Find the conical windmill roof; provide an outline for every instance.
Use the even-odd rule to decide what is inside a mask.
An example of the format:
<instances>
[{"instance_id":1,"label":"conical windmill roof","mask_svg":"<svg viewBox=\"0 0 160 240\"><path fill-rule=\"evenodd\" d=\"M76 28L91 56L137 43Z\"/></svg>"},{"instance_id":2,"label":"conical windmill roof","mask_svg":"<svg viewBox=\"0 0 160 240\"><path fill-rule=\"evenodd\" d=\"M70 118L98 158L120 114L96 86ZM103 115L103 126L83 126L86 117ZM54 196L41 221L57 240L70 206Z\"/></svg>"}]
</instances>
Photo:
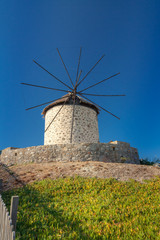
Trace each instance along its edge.
<instances>
[{"instance_id":1,"label":"conical windmill roof","mask_svg":"<svg viewBox=\"0 0 160 240\"><path fill-rule=\"evenodd\" d=\"M50 104L43 109L42 114L43 115L45 116L46 112L53 107L58 105L62 105L65 101L67 106L69 103L70 105L74 103L72 102L71 101L72 97L70 96L73 94L69 93L63 96L59 99ZM99 113L99 108L95 105L88 101L87 101L81 97L77 95L76 96L76 106L78 101L78 104L84 106L89 107L93 109L97 112L98 115Z\"/></svg>"}]
</instances>

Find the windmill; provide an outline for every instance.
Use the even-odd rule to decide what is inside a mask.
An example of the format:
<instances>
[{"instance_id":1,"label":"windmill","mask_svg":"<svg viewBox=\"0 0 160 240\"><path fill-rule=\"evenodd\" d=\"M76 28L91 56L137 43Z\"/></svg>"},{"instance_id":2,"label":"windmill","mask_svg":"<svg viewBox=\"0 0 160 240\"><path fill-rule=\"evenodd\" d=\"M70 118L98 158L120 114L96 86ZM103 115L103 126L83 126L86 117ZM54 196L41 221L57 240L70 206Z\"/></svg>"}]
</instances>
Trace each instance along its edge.
<instances>
[{"instance_id":1,"label":"windmill","mask_svg":"<svg viewBox=\"0 0 160 240\"><path fill-rule=\"evenodd\" d=\"M80 52L79 56L77 69L75 82L73 82L65 64L58 48L57 47L57 51L67 74L71 85L67 84L56 76L51 73L44 67L41 64L34 60L33 61L36 65L46 72L51 76L57 81L61 83L66 89L60 89L26 83L21 83L21 84L33 87L48 89L55 91L60 91L66 94L59 99L55 99L51 101L40 104L26 109L26 110L30 110L44 105L48 105L44 109L42 113L45 118L45 137L44 143L45 145L59 143L80 143L84 142L95 143L99 142L98 124L97 117L100 109L101 109L119 120L120 118L103 107L94 102L87 97L93 96L102 97L118 97L125 96L124 94L118 95L114 95L96 94L86 93L87 90L100 84L120 74L119 72L102 80L87 87L81 90L78 89L80 85L87 77L104 57L104 55L95 63L85 75L86 76L81 77L82 73L82 70L80 70L80 62L81 58L82 48L80 48Z\"/></svg>"}]
</instances>

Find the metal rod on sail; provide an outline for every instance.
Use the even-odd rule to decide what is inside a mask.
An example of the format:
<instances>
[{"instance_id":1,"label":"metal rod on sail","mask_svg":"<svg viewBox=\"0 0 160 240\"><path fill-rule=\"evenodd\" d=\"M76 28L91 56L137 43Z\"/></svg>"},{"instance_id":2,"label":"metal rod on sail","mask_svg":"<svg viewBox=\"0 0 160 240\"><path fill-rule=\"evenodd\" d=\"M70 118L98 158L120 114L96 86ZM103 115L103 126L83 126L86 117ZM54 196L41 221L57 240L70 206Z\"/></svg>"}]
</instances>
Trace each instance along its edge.
<instances>
[{"instance_id":1,"label":"metal rod on sail","mask_svg":"<svg viewBox=\"0 0 160 240\"><path fill-rule=\"evenodd\" d=\"M122 96L127 96L125 94L119 95L110 95L96 94L91 94L83 93L83 95L95 96L99 96L106 97L104 96L109 97L116 97L119 96L117 97ZM79 93L78 91L77 94ZM80 91L80 93L81 93L81 92Z\"/></svg>"},{"instance_id":2,"label":"metal rod on sail","mask_svg":"<svg viewBox=\"0 0 160 240\"><path fill-rule=\"evenodd\" d=\"M29 110L42 106L50 103L56 101L60 99L54 99L54 100L40 104L26 109L24 110ZM62 97L60 98L66 98L66 96Z\"/></svg>"},{"instance_id":3,"label":"metal rod on sail","mask_svg":"<svg viewBox=\"0 0 160 240\"><path fill-rule=\"evenodd\" d=\"M81 54L82 50L82 47L80 47L80 53L78 63L77 69L76 80L76 84L74 85L77 85L78 81L78 79L77 81L79 69L80 63Z\"/></svg>"},{"instance_id":4,"label":"metal rod on sail","mask_svg":"<svg viewBox=\"0 0 160 240\"><path fill-rule=\"evenodd\" d=\"M63 82L61 80L51 73L41 65L37 62L34 60L32 61L35 63L41 68L54 78L58 81L64 85L68 88L72 90L72 88Z\"/></svg>"},{"instance_id":5,"label":"metal rod on sail","mask_svg":"<svg viewBox=\"0 0 160 240\"><path fill-rule=\"evenodd\" d=\"M120 120L121 119L109 111L95 103L83 95L84 94L79 93L81 96L95 105L108 113Z\"/></svg>"},{"instance_id":6,"label":"metal rod on sail","mask_svg":"<svg viewBox=\"0 0 160 240\"><path fill-rule=\"evenodd\" d=\"M97 83L90 86L80 91L80 93L81 93L92 87L93 87L103 82L108 80L113 77L117 76L117 75L121 73L117 73L99 82L97 82Z\"/></svg>"},{"instance_id":7,"label":"metal rod on sail","mask_svg":"<svg viewBox=\"0 0 160 240\"><path fill-rule=\"evenodd\" d=\"M105 55L102 55L102 56L96 63L89 71L77 85L77 87L82 83L89 74L96 66L102 59Z\"/></svg>"},{"instance_id":8,"label":"metal rod on sail","mask_svg":"<svg viewBox=\"0 0 160 240\"><path fill-rule=\"evenodd\" d=\"M47 131L50 126L57 116L62 109L69 98L67 98L63 104L54 117L50 123L45 130L45 133Z\"/></svg>"},{"instance_id":9,"label":"metal rod on sail","mask_svg":"<svg viewBox=\"0 0 160 240\"><path fill-rule=\"evenodd\" d=\"M72 81L68 71L63 60L58 48L57 47L57 51L62 62L66 71L69 78L74 89L74 85Z\"/></svg>"},{"instance_id":10,"label":"metal rod on sail","mask_svg":"<svg viewBox=\"0 0 160 240\"><path fill-rule=\"evenodd\" d=\"M74 90L76 91L77 89L77 84L80 78L82 71L81 69L80 72L76 82Z\"/></svg>"},{"instance_id":11,"label":"metal rod on sail","mask_svg":"<svg viewBox=\"0 0 160 240\"><path fill-rule=\"evenodd\" d=\"M72 143L73 133L73 129L74 119L75 105L75 97L74 95L73 106L72 119L71 130L71 134L70 143Z\"/></svg>"},{"instance_id":12,"label":"metal rod on sail","mask_svg":"<svg viewBox=\"0 0 160 240\"><path fill-rule=\"evenodd\" d=\"M20 84L25 85L35 87L43 88L53 90L65 92L69 92L66 90L65 90L53 88L43 86L37 85L26 83L22 83Z\"/></svg>"}]
</instances>

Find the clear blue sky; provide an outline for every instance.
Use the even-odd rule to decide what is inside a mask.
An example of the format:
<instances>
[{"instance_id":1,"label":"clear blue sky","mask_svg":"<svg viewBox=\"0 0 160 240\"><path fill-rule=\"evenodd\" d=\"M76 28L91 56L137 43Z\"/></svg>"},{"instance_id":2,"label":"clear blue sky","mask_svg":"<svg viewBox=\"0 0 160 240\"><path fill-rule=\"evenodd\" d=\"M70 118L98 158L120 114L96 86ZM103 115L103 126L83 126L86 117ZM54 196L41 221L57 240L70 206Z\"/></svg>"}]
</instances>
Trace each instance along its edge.
<instances>
[{"instance_id":1,"label":"clear blue sky","mask_svg":"<svg viewBox=\"0 0 160 240\"><path fill-rule=\"evenodd\" d=\"M19 82L25 82L59 88L64 88L32 62L34 58L66 83L70 83L55 49L58 47L73 79L75 77L80 45L82 48L81 68L84 75L94 63L105 53L105 57L93 72L87 77L85 82L81 85L81 89L120 71L120 75L88 91L88 93L119 94L126 94L126 97L112 98L100 98L92 97L91 99L120 117L120 121L103 111L98 115L99 122L100 142L106 142L113 140L125 141L138 148L140 157L160 157L160 86L160 0L154 0L84 0L78 1L74 0L45 0L25 0L21 1L15 0L0 0L0 108L1 112L0 123L0 150L10 146L17 147L25 147L37 145L43 145L44 125L44 120L41 115L43 107L28 111L25 108L63 96L62 94L49 90L44 90L22 86Z\"/></svg>"}]
</instances>

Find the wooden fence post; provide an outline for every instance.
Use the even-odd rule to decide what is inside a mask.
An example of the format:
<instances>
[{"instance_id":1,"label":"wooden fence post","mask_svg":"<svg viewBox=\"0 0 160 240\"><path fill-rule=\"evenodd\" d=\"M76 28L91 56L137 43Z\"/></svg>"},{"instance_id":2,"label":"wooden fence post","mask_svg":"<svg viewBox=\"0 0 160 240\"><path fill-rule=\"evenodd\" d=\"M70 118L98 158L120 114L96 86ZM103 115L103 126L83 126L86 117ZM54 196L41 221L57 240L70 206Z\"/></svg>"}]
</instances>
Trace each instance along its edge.
<instances>
[{"instance_id":1,"label":"wooden fence post","mask_svg":"<svg viewBox=\"0 0 160 240\"><path fill-rule=\"evenodd\" d=\"M10 215L12 221L13 227L13 231L17 230L16 229L16 226L17 214L19 199L19 197L17 196L12 196L11 200Z\"/></svg>"},{"instance_id":2,"label":"wooden fence post","mask_svg":"<svg viewBox=\"0 0 160 240\"><path fill-rule=\"evenodd\" d=\"M2 192L3 188L2 189L2 184L3 180L1 178L0 180L0 192Z\"/></svg>"}]
</instances>

